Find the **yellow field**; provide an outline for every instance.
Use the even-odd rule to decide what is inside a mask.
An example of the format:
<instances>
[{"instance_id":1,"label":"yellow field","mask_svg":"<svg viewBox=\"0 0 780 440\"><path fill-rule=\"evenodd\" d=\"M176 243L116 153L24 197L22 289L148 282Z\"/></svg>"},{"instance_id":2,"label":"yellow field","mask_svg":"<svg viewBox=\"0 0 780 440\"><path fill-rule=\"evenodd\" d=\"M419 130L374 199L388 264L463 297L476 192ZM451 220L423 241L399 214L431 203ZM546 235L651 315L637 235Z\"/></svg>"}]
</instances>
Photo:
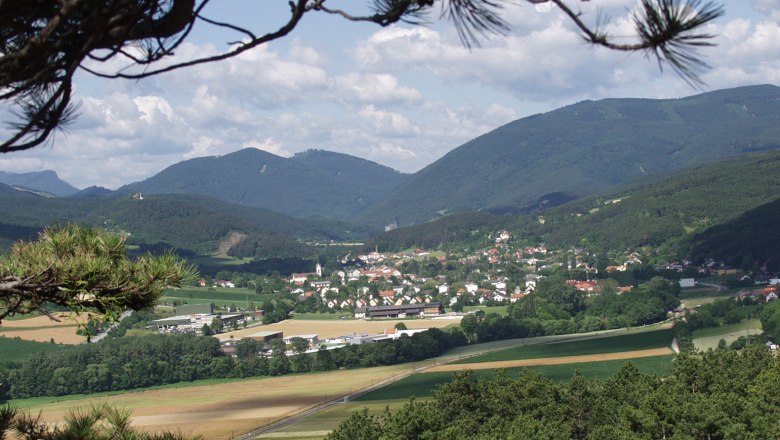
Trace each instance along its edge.
<instances>
[{"instance_id":1,"label":"yellow field","mask_svg":"<svg viewBox=\"0 0 780 440\"><path fill-rule=\"evenodd\" d=\"M233 338L238 339L254 333L265 331L282 331L285 337L306 334L318 334L320 339L337 337L346 335L361 334L367 334L371 335L381 333L386 329L392 329L397 322L402 322L410 329L417 329L440 328L460 323L460 317L453 319L419 319L397 320L287 320L277 323L228 332L216 336L221 340Z\"/></svg>"},{"instance_id":2,"label":"yellow field","mask_svg":"<svg viewBox=\"0 0 780 440\"><path fill-rule=\"evenodd\" d=\"M132 422L135 427L147 431L177 430L186 433L203 435L207 439L228 439L288 416L326 401L338 398L357 390L408 371L411 367L407 364L388 367L337 371L314 374L234 381L215 385L194 385L189 387L131 392L119 395L97 398L87 398L32 406L25 409L36 415L41 410L43 419L52 422L62 420L67 411L99 404L106 403L122 408L130 408L133 412Z\"/></svg>"},{"instance_id":3,"label":"yellow field","mask_svg":"<svg viewBox=\"0 0 780 440\"><path fill-rule=\"evenodd\" d=\"M501 369L521 367L557 365L562 365L574 363L595 362L599 362L615 360L624 360L667 355L675 353L669 348L651 349L611 353L603 353L588 355L566 356L557 357L516 360L458 364L446 364L435 366L426 370L426 372L459 371L483 369Z\"/></svg>"},{"instance_id":4,"label":"yellow field","mask_svg":"<svg viewBox=\"0 0 780 440\"><path fill-rule=\"evenodd\" d=\"M78 315L71 313L55 313L51 315L56 319L45 316L37 316L25 319L15 320L5 320L0 327L0 336L11 338L19 337L21 339L42 342L48 342L53 339L56 343L71 344L79 344L86 341L86 337L75 334L79 325L87 321L88 317L85 315Z\"/></svg>"}]
</instances>

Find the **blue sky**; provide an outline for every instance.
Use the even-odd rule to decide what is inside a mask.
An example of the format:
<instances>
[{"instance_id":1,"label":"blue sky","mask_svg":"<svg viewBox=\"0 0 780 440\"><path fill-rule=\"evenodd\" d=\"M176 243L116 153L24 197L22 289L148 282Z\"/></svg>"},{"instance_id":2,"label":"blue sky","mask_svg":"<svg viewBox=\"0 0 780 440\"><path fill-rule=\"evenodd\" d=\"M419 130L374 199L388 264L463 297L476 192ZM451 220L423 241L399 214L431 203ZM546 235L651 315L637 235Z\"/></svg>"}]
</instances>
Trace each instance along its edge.
<instances>
[{"instance_id":1,"label":"blue sky","mask_svg":"<svg viewBox=\"0 0 780 440\"><path fill-rule=\"evenodd\" d=\"M640 54L616 53L587 46L578 37L573 25L558 11L546 4L535 6L522 1L505 9L505 16L514 28L506 37L495 36L470 51L463 47L450 23L435 21L425 27L402 25L383 28L371 24L347 22L339 18L312 14L288 37L227 61L178 71L139 81L104 81L83 73L77 77L76 100L80 102L81 117L48 145L28 152L0 156L0 171L23 172L51 169L78 188L97 185L113 188L148 177L177 162L194 157L226 154L241 148L256 147L285 157L310 148L331 150L366 158L405 172L416 172L465 142L513 120L584 100L617 97L676 98L708 90L762 83L780 84L780 3L775 0L723 0L727 15L708 29L717 36L718 47L701 52L712 68L701 77L707 84L697 91L668 69L660 72L656 63ZM212 0L207 17L245 25L259 33L279 26L287 9L287 0ZM614 36L631 36L629 13L637 0L571 0L570 4L583 8L585 20L593 24L599 15L609 17L609 30ZM187 44L177 51L177 59L224 51L238 37L200 25ZM331 6L348 7L360 2L333 0ZM116 61L97 67L107 72L119 67Z\"/></svg>"}]
</instances>

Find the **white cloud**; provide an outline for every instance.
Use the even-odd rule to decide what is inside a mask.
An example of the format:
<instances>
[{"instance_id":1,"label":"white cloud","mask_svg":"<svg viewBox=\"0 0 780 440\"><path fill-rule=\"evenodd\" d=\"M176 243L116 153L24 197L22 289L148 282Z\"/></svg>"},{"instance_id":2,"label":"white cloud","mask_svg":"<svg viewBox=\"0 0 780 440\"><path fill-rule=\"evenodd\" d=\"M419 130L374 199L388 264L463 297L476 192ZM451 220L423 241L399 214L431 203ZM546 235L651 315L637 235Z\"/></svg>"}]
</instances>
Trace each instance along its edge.
<instances>
[{"instance_id":1,"label":"white cloud","mask_svg":"<svg viewBox=\"0 0 780 440\"><path fill-rule=\"evenodd\" d=\"M780 23L780 4L775 0L752 0L753 7L760 12L764 13L768 16L773 20Z\"/></svg>"},{"instance_id":2,"label":"white cloud","mask_svg":"<svg viewBox=\"0 0 780 440\"><path fill-rule=\"evenodd\" d=\"M355 101L365 103L414 103L422 100L422 93L415 89L401 85L396 77L388 73L368 74L363 74L356 72L351 72L334 78L332 91L334 100Z\"/></svg>"},{"instance_id":3,"label":"white cloud","mask_svg":"<svg viewBox=\"0 0 780 440\"><path fill-rule=\"evenodd\" d=\"M361 109L359 113L368 123L372 125L375 133L382 135L396 137L406 137L420 134L420 129L413 124L408 118L398 113L378 109L372 105L367 105Z\"/></svg>"}]
</instances>

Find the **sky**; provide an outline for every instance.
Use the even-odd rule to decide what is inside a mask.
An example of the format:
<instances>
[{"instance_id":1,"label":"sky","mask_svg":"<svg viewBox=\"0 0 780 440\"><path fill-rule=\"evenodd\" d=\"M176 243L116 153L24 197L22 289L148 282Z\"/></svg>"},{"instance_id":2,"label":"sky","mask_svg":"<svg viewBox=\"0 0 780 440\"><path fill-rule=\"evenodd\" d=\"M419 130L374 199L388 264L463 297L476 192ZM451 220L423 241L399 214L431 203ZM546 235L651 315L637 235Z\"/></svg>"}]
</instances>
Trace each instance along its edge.
<instances>
[{"instance_id":1,"label":"sky","mask_svg":"<svg viewBox=\"0 0 780 440\"><path fill-rule=\"evenodd\" d=\"M451 24L433 13L427 26L396 25L383 28L369 23L355 23L322 14L308 14L291 35L228 60L184 69L138 81L102 80L82 71L76 77L75 101L79 103L79 117L48 144L25 152L0 155L0 170L14 172L53 170L64 180L81 189L95 185L113 189L147 178L180 161L203 156L221 156L251 146L285 157L314 148L340 152L371 160L403 172L416 172L465 142L516 119L582 101L609 98L676 98L718 89L755 84L780 84L780 3L776 0L718 0L727 14L706 30L716 36L717 46L699 51L711 68L700 76L705 85L695 89L668 68L660 69L657 62L639 53L618 53L584 44L570 21L549 4L533 5L522 0L506 6L502 14L513 28L507 35L484 38L480 47L464 48ZM259 34L273 30L284 22L288 0L213 0L204 11L206 17L249 27ZM637 0L571 0L569 4L582 10L585 23L607 22L607 30L621 42L628 42L633 31L629 13L636 7ZM201 23L174 56L176 60L223 52L241 37ZM107 73L125 67L117 59L91 67ZM331 0L331 7L353 7L358 1ZM10 121L8 108L0 107L0 121Z\"/></svg>"}]
</instances>

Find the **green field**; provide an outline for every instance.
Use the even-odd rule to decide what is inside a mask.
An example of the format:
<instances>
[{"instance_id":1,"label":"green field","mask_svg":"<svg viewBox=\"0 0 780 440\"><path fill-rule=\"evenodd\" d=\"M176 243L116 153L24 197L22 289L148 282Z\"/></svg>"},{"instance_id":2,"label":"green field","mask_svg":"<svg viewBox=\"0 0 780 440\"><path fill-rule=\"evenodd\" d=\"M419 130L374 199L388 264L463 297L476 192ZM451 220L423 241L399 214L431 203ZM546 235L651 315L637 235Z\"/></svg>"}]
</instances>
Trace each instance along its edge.
<instances>
[{"instance_id":1,"label":"green field","mask_svg":"<svg viewBox=\"0 0 780 440\"><path fill-rule=\"evenodd\" d=\"M658 348L670 346L674 336L671 329L665 329L642 333L627 334L566 342L552 343L512 348L469 358L454 363L461 364L502 361L554 357L586 355L604 353L611 353Z\"/></svg>"},{"instance_id":2,"label":"green field","mask_svg":"<svg viewBox=\"0 0 780 440\"><path fill-rule=\"evenodd\" d=\"M508 311L508 306L464 306L464 312L471 312L480 310L485 312L486 314L490 313L494 313L502 316L506 316Z\"/></svg>"},{"instance_id":3,"label":"green field","mask_svg":"<svg viewBox=\"0 0 780 440\"><path fill-rule=\"evenodd\" d=\"M234 304L237 306L246 306L249 301L253 302L255 306L260 307L264 301L268 300L274 295L266 294L257 294L252 289L232 288L206 288L190 287L192 288L172 289L168 289L163 292L162 302L171 302L176 301L190 304L203 303L212 303L218 306L228 306Z\"/></svg>"},{"instance_id":4,"label":"green field","mask_svg":"<svg viewBox=\"0 0 780 440\"><path fill-rule=\"evenodd\" d=\"M48 343L22 340L21 339L0 337L0 361L22 361L30 355L34 353L45 351L51 351L60 348L60 345Z\"/></svg>"},{"instance_id":5,"label":"green field","mask_svg":"<svg viewBox=\"0 0 780 440\"><path fill-rule=\"evenodd\" d=\"M741 336L761 334L762 330L761 322L757 319L751 319L738 324L728 325L724 325L719 327L699 329L693 332L693 341L696 348L703 350L717 348L719 342L722 338L729 344L735 341Z\"/></svg>"},{"instance_id":6,"label":"green field","mask_svg":"<svg viewBox=\"0 0 780 440\"><path fill-rule=\"evenodd\" d=\"M585 377L598 380L605 380L611 377L627 362L632 362L642 373L655 374L661 376L668 375L671 371L674 355L661 356L633 359L629 361L621 360L526 367L511 368L503 369L509 378L517 378L523 369L528 369L554 381L560 382L569 381L577 369ZM455 372L432 372L415 374L392 384L359 397L354 401L361 402L366 402L408 398L412 396L422 398L431 397L433 389L438 385L451 381ZM497 370L489 369L482 370L472 370L476 378L488 378L493 376Z\"/></svg>"}]
</instances>

